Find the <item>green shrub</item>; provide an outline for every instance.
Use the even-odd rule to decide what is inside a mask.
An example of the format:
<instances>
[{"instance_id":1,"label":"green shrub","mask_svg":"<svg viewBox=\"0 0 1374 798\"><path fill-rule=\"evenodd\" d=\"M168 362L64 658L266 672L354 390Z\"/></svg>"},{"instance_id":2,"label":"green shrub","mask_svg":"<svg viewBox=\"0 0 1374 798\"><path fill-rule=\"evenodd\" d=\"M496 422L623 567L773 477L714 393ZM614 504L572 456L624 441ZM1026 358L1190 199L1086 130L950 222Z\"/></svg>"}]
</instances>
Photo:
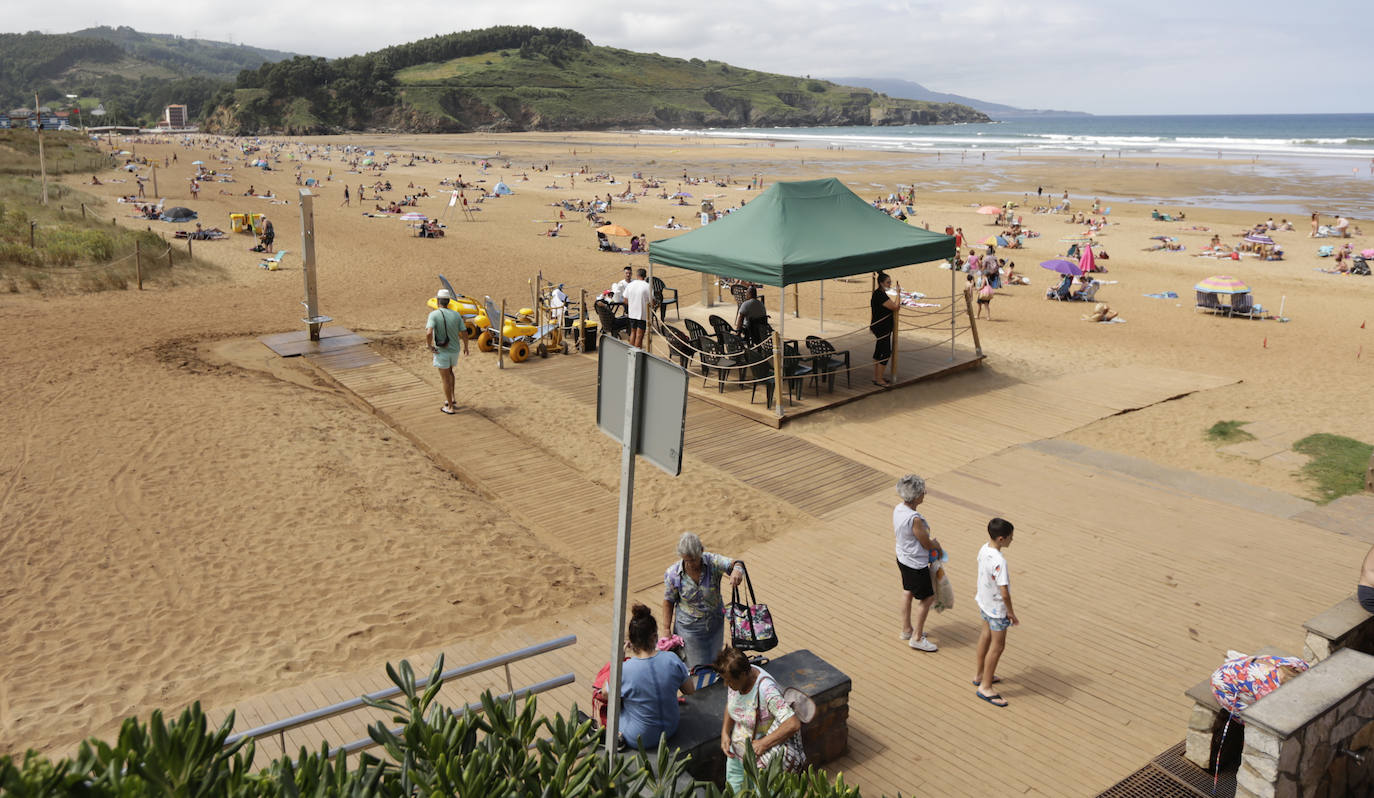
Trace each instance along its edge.
<instances>
[{"instance_id":1,"label":"green shrub","mask_svg":"<svg viewBox=\"0 0 1374 798\"><path fill-rule=\"evenodd\" d=\"M1374 446L1347 437L1319 432L1293 443L1293 450L1311 457L1310 462L1302 468L1302 473L1317 489L1319 502L1324 504L1340 497L1361 492L1364 487L1364 477L1374 450Z\"/></svg>"},{"instance_id":2,"label":"green shrub","mask_svg":"<svg viewBox=\"0 0 1374 798\"><path fill-rule=\"evenodd\" d=\"M434 665L429 684L421 691L408 661L386 671L401 692L399 699L366 703L391 712L398 731L379 721L368 732L389 759L362 753L351 761L341 753L331 759L327 743L319 751L283 756L254 772L252 741L225 745L234 724L234 715L212 731L197 703L169 723L156 710L146 724L126 718L113 745L93 739L83 743L74 759L53 762L30 750L20 762L0 755L0 795L31 798L77 795L93 798L367 798L407 798L411 796L501 796L505 798L572 798L698 795L717 798L727 795L713 785L694 783L689 790L677 787L686 761L662 745L652 759L642 751L624 755L610 768L592 722L539 717L533 695L522 703L482 694L480 712L455 713L437 702L443 658ZM750 753L744 794L758 798L859 798L859 791L814 769L802 774L782 773L779 762L760 772L754 768Z\"/></svg>"},{"instance_id":3,"label":"green shrub","mask_svg":"<svg viewBox=\"0 0 1374 798\"><path fill-rule=\"evenodd\" d=\"M69 266L74 264L87 262L102 263L113 259L115 252L115 242L107 232L95 229L59 228L44 231L39 242L46 260L54 265Z\"/></svg>"},{"instance_id":4,"label":"green shrub","mask_svg":"<svg viewBox=\"0 0 1374 798\"><path fill-rule=\"evenodd\" d=\"M1219 442L1231 443L1254 440L1254 436L1241 428L1249 422L1243 421L1231 420L1229 421L1218 421L1207 430L1206 435L1208 439Z\"/></svg>"}]
</instances>

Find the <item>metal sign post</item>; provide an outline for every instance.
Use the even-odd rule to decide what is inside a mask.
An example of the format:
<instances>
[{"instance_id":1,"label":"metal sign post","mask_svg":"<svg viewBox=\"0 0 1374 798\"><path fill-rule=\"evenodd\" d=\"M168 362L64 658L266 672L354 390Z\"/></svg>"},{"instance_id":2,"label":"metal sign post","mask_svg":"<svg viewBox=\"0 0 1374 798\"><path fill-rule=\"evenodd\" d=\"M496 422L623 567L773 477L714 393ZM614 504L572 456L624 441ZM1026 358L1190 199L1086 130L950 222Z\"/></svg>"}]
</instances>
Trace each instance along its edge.
<instances>
[{"instance_id":1,"label":"metal sign post","mask_svg":"<svg viewBox=\"0 0 1374 798\"><path fill-rule=\"evenodd\" d=\"M597 423L604 432L622 444L622 454L614 596L611 665L606 691L607 701L606 747L609 767L613 769L619 730L619 700L626 631L625 624L636 456L641 454L672 476L680 475L682 445L685 427L687 372L675 364L644 352L608 335L601 338L599 345Z\"/></svg>"},{"instance_id":2,"label":"metal sign post","mask_svg":"<svg viewBox=\"0 0 1374 798\"><path fill-rule=\"evenodd\" d=\"M320 327L333 319L319 314L316 281L315 242L313 218L313 193L308 188L299 190L301 213L303 266L305 298L303 303L306 308L307 316L301 320L308 324L309 332L309 339L316 342L320 340Z\"/></svg>"}]
</instances>

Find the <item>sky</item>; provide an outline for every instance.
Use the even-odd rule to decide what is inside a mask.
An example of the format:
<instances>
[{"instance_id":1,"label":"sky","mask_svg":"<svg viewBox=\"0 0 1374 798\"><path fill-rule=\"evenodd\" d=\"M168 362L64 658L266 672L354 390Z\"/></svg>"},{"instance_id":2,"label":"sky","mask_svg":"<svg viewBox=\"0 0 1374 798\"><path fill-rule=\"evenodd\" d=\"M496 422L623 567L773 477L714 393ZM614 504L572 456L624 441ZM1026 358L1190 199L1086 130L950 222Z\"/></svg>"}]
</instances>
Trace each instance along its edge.
<instances>
[{"instance_id":1,"label":"sky","mask_svg":"<svg viewBox=\"0 0 1374 798\"><path fill-rule=\"evenodd\" d=\"M144 32L170 33L327 57L352 55L439 34L503 24L574 28L597 44L678 57L712 59L750 68L793 75L896 77L936 90L1024 108L1052 108L1104 114L1374 113L1374 88L1359 41L1374 25L1374 3L1355 0L1309 0L1301 4L1268 0L1033 0L944 0L701 0L673 3L620 0L610 3L557 0L408 0L404 4L357 0L280 0L242 5L192 0L169 3L144 0L57 0L12 8L0 22L4 31L64 33L95 25L127 25Z\"/></svg>"}]
</instances>

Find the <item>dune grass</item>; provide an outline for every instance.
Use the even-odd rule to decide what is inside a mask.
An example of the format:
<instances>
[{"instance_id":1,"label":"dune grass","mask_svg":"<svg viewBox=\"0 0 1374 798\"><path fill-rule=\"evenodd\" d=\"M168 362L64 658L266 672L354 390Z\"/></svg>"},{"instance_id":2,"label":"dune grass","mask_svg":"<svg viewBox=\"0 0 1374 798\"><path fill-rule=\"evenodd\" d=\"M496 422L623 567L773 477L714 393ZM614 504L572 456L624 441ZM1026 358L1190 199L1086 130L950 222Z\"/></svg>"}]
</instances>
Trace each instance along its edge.
<instances>
[{"instance_id":1,"label":"dune grass","mask_svg":"<svg viewBox=\"0 0 1374 798\"><path fill-rule=\"evenodd\" d=\"M1218 421L1207 430L1206 437L1210 440L1220 443L1236 443L1255 439L1253 435L1241 428L1249 422L1245 421L1230 420L1228 421Z\"/></svg>"},{"instance_id":2,"label":"dune grass","mask_svg":"<svg viewBox=\"0 0 1374 798\"><path fill-rule=\"evenodd\" d=\"M1302 470L1302 475L1312 483L1318 495L1317 502L1324 504L1344 496L1361 492L1364 487L1365 474L1374 450L1374 446L1348 437L1325 433L1318 433L1294 442L1293 450L1307 455L1312 459Z\"/></svg>"},{"instance_id":3,"label":"dune grass","mask_svg":"<svg viewBox=\"0 0 1374 798\"><path fill-rule=\"evenodd\" d=\"M83 293L127 289L137 284L137 268L132 257L137 246L143 254L141 262L144 286L172 279L171 268L186 276L215 270L212 265L187 257L184 245L171 247L172 265L167 261L168 243L158 232L130 229L113 223L105 201L58 183L49 183L49 205L41 205L41 186L39 180L0 173L0 292L13 293L33 292L58 294Z\"/></svg>"}]
</instances>

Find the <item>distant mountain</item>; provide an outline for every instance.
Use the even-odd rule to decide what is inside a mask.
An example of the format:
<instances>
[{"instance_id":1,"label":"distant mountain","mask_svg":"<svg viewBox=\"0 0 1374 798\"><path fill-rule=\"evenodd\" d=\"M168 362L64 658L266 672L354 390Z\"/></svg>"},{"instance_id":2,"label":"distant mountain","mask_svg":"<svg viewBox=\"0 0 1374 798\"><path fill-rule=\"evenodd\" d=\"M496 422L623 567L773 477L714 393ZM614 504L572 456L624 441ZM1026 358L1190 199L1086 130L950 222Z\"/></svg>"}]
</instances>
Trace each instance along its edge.
<instances>
[{"instance_id":1,"label":"distant mountain","mask_svg":"<svg viewBox=\"0 0 1374 798\"><path fill-rule=\"evenodd\" d=\"M99 26L76 31L69 35L113 42L133 57L176 70L178 75L233 79L242 69L256 69L264 63L285 60L298 54L198 38L185 38L177 35L146 33L124 26L117 27Z\"/></svg>"},{"instance_id":2,"label":"distant mountain","mask_svg":"<svg viewBox=\"0 0 1374 798\"><path fill-rule=\"evenodd\" d=\"M208 130L233 133L281 132L303 134L362 129L414 132L438 132L696 127L941 124L991 121L985 114L963 105L892 98L871 90L817 80L755 71L716 61L674 58L595 45L575 30L521 26L500 26L440 35L370 53L333 60L298 57L242 73L205 119Z\"/></svg>"},{"instance_id":3,"label":"distant mountain","mask_svg":"<svg viewBox=\"0 0 1374 798\"><path fill-rule=\"evenodd\" d=\"M65 94L76 94L85 111L103 103L109 113L104 120L125 123L153 123L167 104L186 104L193 119L200 114L206 101L241 71L291 57L290 53L170 35L142 33L127 27L95 27L68 34L0 34L0 109L31 106L36 91L41 102L57 106L66 104Z\"/></svg>"},{"instance_id":4,"label":"distant mountain","mask_svg":"<svg viewBox=\"0 0 1374 798\"><path fill-rule=\"evenodd\" d=\"M846 77L831 79L838 83L866 87L893 97L934 102L946 102L963 104L987 114L994 119L1022 118L1032 116L1089 116L1090 114L1078 111L1022 109L1007 105L983 101L954 94L933 91L915 82L892 78L871 78Z\"/></svg>"}]
</instances>

